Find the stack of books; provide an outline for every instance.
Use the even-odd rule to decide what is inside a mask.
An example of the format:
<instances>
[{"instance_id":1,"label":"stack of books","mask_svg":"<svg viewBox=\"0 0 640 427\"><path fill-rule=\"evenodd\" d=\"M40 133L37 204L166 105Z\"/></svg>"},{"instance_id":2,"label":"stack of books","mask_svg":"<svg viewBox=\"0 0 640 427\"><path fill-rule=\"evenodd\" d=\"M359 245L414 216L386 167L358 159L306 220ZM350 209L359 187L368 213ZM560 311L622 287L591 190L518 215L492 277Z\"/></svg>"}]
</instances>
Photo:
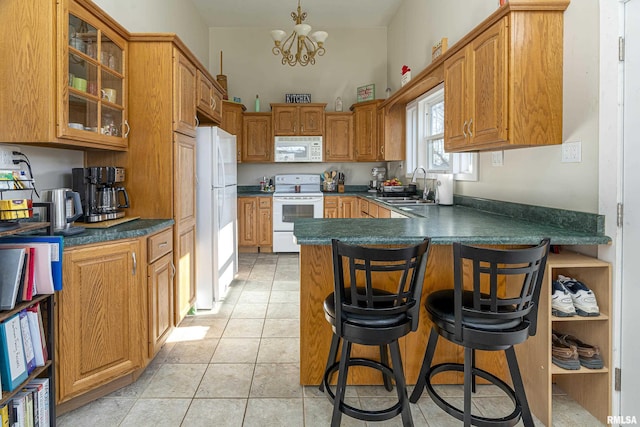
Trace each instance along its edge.
<instances>
[{"instance_id":1,"label":"stack of books","mask_svg":"<svg viewBox=\"0 0 640 427\"><path fill-rule=\"evenodd\" d=\"M26 426L43 427L50 425L50 400L49 393L51 392L48 378L35 378L26 384L21 391L15 394L13 398L8 401L0 407L0 425L5 426L28 427Z\"/></svg>"}]
</instances>

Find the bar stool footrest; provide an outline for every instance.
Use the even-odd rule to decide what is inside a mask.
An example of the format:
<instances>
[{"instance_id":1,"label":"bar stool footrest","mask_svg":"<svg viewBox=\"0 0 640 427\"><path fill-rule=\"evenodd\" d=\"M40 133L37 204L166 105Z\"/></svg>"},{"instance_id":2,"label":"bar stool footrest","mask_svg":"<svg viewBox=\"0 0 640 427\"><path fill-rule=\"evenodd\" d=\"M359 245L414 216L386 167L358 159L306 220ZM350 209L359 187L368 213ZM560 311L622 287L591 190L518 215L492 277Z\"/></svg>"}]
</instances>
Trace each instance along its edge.
<instances>
[{"instance_id":1,"label":"bar stool footrest","mask_svg":"<svg viewBox=\"0 0 640 427\"><path fill-rule=\"evenodd\" d=\"M398 401L397 403L390 407L382 410L368 411L354 407L343 402L340 403L340 411L348 416L365 421L383 421L391 419L402 413L402 403ZM355 366L363 366L379 370L385 374L395 378L393 371L389 366L371 359L361 358L352 358L347 362L348 367ZM335 362L325 373L322 385L326 394L333 405L335 399L335 395L329 383L329 377L339 369L339 362Z\"/></svg>"},{"instance_id":2,"label":"bar stool footrest","mask_svg":"<svg viewBox=\"0 0 640 427\"><path fill-rule=\"evenodd\" d=\"M511 427L517 424L521 417L522 413L522 409L514 391L509 385L499 378L492 374L475 366L472 370L472 374L488 381L502 390L511 400L515 406L513 412L505 417L495 418L489 418L476 415L471 415L471 424L475 426L484 427ZM430 397L439 407L450 415L461 421L464 419L464 412L458 408L449 403L437 393L433 386L431 381L432 377L439 373L453 371L464 372L464 365L457 363L444 363L432 366L426 379L426 383L425 387Z\"/></svg>"}]
</instances>

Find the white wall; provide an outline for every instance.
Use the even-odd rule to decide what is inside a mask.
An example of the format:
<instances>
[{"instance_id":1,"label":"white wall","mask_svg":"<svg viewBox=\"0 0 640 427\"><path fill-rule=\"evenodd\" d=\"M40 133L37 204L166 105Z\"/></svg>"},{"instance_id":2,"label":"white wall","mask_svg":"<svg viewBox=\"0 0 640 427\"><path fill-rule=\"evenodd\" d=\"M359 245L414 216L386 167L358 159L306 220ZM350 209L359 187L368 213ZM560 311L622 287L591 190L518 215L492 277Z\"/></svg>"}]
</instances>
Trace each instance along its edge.
<instances>
[{"instance_id":1,"label":"white wall","mask_svg":"<svg viewBox=\"0 0 640 427\"><path fill-rule=\"evenodd\" d=\"M431 63L431 49L434 44L444 37L448 38L448 45L451 46L466 34L479 23L496 10L499 1L455 0L440 1L436 0L404 0L390 24L388 30L388 44L389 48L388 65L389 86L395 93L401 86L401 69L404 64L410 67L414 76Z\"/></svg>"},{"instance_id":2,"label":"white wall","mask_svg":"<svg viewBox=\"0 0 640 427\"><path fill-rule=\"evenodd\" d=\"M328 28L329 36L325 43L326 51L325 55L317 58L316 65L298 66L293 67L280 64L281 56L275 56L272 52L273 42L270 35L271 28L210 28L210 67L213 75L220 74L219 53L223 50L223 74L227 76L229 100L239 96L249 112L253 112L256 93L261 97L261 111L270 111L269 103L285 102L285 93L311 93L312 102L327 102L327 111L334 111L336 97L343 97L343 110L347 111L356 99L356 87L372 83L376 84L376 98L384 98L387 78L386 64L387 60L386 28L372 28L352 30Z\"/></svg>"},{"instance_id":3,"label":"white wall","mask_svg":"<svg viewBox=\"0 0 640 427\"><path fill-rule=\"evenodd\" d=\"M387 33L385 28L372 28L352 30L328 28L329 36L325 44L327 54L317 58L316 65L298 66L281 65L280 58L272 53L273 42L270 36L270 28L218 28L210 28L211 57L210 68L213 75L220 74L219 53L223 50L223 74L227 76L229 98L240 97L248 112L255 111L255 95L260 95L261 111L270 112L270 103L284 103L286 93L310 93L313 102L327 103L326 111L334 111L336 97L341 96L343 103L343 111L349 111L349 107L356 102L356 87L372 83L376 84L376 98L384 98L387 78ZM239 165L239 185L258 185L260 176L272 176L278 173L319 173L326 170L340 169L346 173L346 183L350 185L367 185L370 178L370 168L379 164L363 163L340 164L315 163L286 165L278 164L249 164Z\"/></svg>"},{"instance_id":4,"label":"white wall","mask_svg":"<svg viewBox=\"0 0 640 427\"><path fill-rule=\"evenodd\" d=\"M42 197L41 190L57 188L71 188L71 170L75 167L83 167L84 155L82 151L46 148L21 145L16 145L22 153L26 154L30 162L34 176L36 188ZM33 198L35 201L41 200L34 193ZM27 170L26 166L23 164L22 169Z\"/></svg>"},{"instance_id":5,"label":"white wall","mask_svg":"<svg viewBox=\"0 0 640 427\"><path fill-rule=\"evenodd\" d=\"M491 167L491 153L481 153L480 158L480 180L476 182L456 182L455 193L499 200L591 212L598 212L598 149L599 73L599 13L597 0L572 1L564 15L564 76L563 141L582 141L582 163L561 163L561 146L554 146L508 150L504 152L504 167ZM474 0L459 0L444 2L426 2L418 0L405 0L389 27L389 72L391 88L398 88L400 66L406 63L412 68L412 72L420 72L430 61L430 46L442 37L448 37L451 46L498 7L497 2L478 2Z\"/></svg>"},{"instance_id":6,"label":"white wall","mask_svg":"<svg viewBox=\"0 0 640 427\"><path fill-rule=\"evenodd\" d=\"M130 32L157 32L176 33L202 63L207 66L209 62L208 28L205 22L190 1L162 0L93 0L96 4Z\"/></svg>"}]
</instances>

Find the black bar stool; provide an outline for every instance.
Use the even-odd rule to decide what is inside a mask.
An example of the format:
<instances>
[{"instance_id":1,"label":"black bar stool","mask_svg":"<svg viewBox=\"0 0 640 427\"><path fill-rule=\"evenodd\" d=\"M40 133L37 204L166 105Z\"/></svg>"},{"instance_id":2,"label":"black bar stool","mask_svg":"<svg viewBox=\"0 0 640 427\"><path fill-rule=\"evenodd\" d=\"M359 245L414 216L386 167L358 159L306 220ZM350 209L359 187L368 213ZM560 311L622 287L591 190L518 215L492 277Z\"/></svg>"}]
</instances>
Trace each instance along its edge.
<instances>
[{"instance_id":1,"label":"black bar stool","mask_svg":"<svg viewBox=\"0 0 640 427\"><path fill-rule=\"evenodd\" d=\"M380 421L390 419L401 413L404 426L413 426L399 347L398 339L417 329L419 321L420 301L430 240L426 237L420 244L402 248L378 248L349 245L332 239L334 278L334 292L328 296L324 302L325 317L332 326L333 334L327 365L320 390L325 392L334 405L331 425L335 427L340 425L342 413L354 418L367 421ZM393 406L382 410L368 411L348 405L344 401L348 370L350 366L364 366L381 370L386 389L392 391L391 378L395 381L398 400ZM381 361L362 358L351 358L352 343L380 347ZM383 280L389 281L389 277L399 276L395 291L388 291L380 289ZM335 394L329 386L330 376L339 370ZM336 361L341 340L342 348L340 358ZM391 354L391 365L388 364L387 350Z\"/></svg>"},{"instance_id":2,"label":"black bar stool","mask_svg":"<svg viewBox=\"0 0 640 427\"><path fill-rule=\"evenodd\" d=\"M442 409L456 418L463 421L465 426L514 426L522 416L525 427L534 426L513 346L536 334L538 302L549 248L549 239L543 239L539 245L531 248L508 250L480 248L454 243L454 289L436 291L428 296L425 305L433 324L418 381L409 401L416 403L425 387L434 402ZM515 407L512 413L502 418L487 418L471 414L471 391L475 392L475 379L477 375L502 389L511 399ZM464 372L464 410L454 407L436 392L431 382L432 376L445 371ZM494 375L475 366L475 350L496 351L505 351L510 373L513 383L513 389L506 383ZM464 364L446 363L431 366L439 335L464 348ZM472 290L464 290L463 278L471 278Z\"/></svg>"}]
</instances>

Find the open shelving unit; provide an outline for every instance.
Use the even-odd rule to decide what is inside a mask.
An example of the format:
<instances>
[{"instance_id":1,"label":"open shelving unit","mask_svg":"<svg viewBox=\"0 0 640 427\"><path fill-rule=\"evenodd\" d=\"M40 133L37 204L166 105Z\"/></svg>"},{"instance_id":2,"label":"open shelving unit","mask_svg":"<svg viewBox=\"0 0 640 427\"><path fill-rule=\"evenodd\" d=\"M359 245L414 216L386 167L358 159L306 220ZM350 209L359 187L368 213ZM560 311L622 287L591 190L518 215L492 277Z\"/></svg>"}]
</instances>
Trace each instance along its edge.
<instances>
[{"instance_id":1,"label":"open shelving unit","mask_svg":"<svg viewBox=\"0 0 640 427\"><path fill-rule=\"evenodd\" d=\"M570 251L557 254L549 254L539 303L537 334L515 348L521 369L530 407L535 416L546 425L553 425L553 406L552 383L556 385L606 426L607 415L611 414L611 266L607 262ZM593 317L558 317L551 315L551 297L552 281L557 279L559 274L573 278L582 282L595 293L601 315ZM578 370L566 370L553 364L551 360L551 331L574 335L584 342L599 346L604 365L603 369L589 369L582 367Z\"/></svg>"},{"instance_id":2,"label":"open shelving unit","mask_svg":"<svg viewBox=\"0 0 640 427\"><path fill-rule=\"evenodd\" d=\"M39 302L42 312L47 344L48 359L42 367L35 368L23 383L12 391L2 391L2 397L0 400L0 407L6 403L28 383L33 379L39 377L49 379L49 408L50 426L55 427L56 423L55 408L55 367L54 363L55 351L54 316L54 294L48 294L44 295L38 295L29 301L16 303L14 309L5 311L0 311L0 323L24 309L33 305ZM19 222L17 228L5 230L0 230L0 243L2 237L43 229L51 230L51 224L48 222Z\"/></svg>"}]
</instances>

